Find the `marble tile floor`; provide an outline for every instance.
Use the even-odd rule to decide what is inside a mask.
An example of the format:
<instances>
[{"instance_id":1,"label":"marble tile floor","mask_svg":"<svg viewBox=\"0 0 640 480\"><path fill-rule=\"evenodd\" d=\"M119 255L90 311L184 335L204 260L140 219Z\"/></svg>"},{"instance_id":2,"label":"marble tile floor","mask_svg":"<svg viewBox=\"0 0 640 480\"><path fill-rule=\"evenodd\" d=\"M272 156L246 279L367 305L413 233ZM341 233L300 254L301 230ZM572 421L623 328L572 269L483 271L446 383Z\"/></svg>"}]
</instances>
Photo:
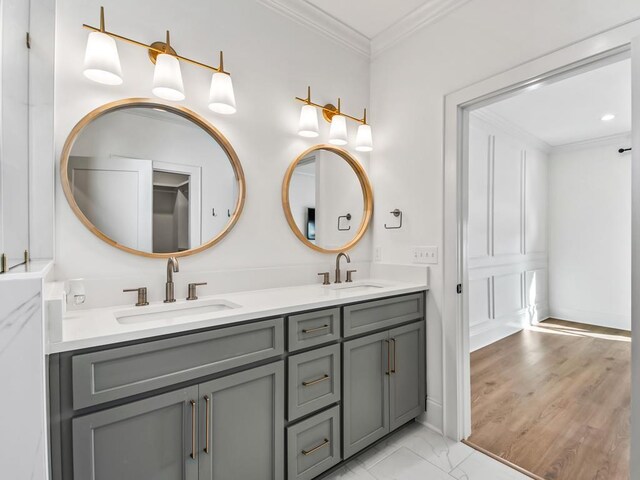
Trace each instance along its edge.
<instances>
[{"instance_id":1,"label":"marble tile floor","mask_svg":"<svg viewBox=\"0 0 640 480\"><path fill-rule=\"evenodd\" d=\"M361 454L324 478L323 480L530 480L528 477L462 443L458 443L443 437L417 422L403 428L369 450Z\"/></svg>"}]
</instances>

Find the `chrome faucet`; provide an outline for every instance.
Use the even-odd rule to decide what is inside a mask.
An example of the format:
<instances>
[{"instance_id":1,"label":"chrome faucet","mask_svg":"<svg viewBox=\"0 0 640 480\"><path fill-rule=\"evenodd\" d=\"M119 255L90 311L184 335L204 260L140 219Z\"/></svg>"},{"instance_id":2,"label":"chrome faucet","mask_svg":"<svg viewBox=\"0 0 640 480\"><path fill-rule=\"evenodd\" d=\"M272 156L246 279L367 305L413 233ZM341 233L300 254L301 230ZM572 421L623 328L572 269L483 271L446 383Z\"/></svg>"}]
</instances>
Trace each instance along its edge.
<instances>
[{"instance_id":1,"label":"chrome faucet","mask_svg":"<svg viewBox=\"0 0 640 480\"><path fill-rule=\"evenodd\" d=\"M175 296L173 277L173 273L179 273L179 265L178 261L176 257L169 257L167 264L167 276L166 287L165 289L166 293L164 303L172 303L176 301Z\"/></svg>"},{"instance_id":2,"label":"chrome faucet","mask_svg":"<svg viewBox=\"0 0 640 480\"><path fill-rule=\"evenodd\" d=\"M335 283L337 284L342 283L341 278L340 261L343 256L346 259L347 263L350 263L350 258L348 254L344 252L342 252L337 255L336 259L335 280L334 284Z\"/></svg>"}]
</instances>

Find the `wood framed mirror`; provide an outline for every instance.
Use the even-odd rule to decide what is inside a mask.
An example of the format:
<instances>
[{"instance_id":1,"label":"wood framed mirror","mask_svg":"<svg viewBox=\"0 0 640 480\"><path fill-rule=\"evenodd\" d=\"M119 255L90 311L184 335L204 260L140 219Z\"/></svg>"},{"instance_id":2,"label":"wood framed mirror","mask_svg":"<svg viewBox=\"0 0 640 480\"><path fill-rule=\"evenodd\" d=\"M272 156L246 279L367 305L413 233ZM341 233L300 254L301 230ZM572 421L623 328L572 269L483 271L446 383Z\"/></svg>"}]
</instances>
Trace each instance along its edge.
<instances>
[{"instance_id":1,"label":"wood framed mirror","mask_svg":"<svg viewBox=\"0 0 640 480\"><path fill-rule=\"evenodd\" d=\"M69 135L62 150L60 169L62 188L73 212L86 227L103 241L126 252L152 258L192 255L211 247L221 241L236 224L244 206L246 186L243 169L236 153L227 139L203 117L186 108L155 100L132 98L109 103L93 110L78 122Z\"/></svg>"},{"instance_id":2,"label":"wood framed mirror","mask_svg":"<svg viewBox=\"0 0 640 480\"><path fill-rule=\"evenodd\" d=\"M314 250L325 253L336 253L351 249L362 239L370 224L373 211L373 193L368 177L360 162L343 149L327 144L313 146L300 154L290 165L285 175L282 187L282 200L284 212L289 226L298 239Z\"/></svg>"}]
</instances>

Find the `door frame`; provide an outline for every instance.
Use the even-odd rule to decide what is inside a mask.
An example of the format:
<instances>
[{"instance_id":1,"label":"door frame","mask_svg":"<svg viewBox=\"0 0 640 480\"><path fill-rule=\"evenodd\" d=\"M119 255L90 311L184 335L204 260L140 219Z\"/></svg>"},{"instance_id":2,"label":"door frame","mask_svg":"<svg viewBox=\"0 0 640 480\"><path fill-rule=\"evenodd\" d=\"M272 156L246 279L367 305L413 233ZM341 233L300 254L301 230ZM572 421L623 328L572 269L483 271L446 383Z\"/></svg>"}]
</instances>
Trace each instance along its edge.
<instances>
[{"instance_id":1,"label":"door frame","mask_svg":"<svg viewBox=\"0 0 640 480\"><path fill-rule=\"evenodd\" d=\"M640 37L640 20L637 19L557 50L507 71L445 96L444 105L444 198L443 212L444 222L443 247L443 351L442 355L443 383L443 431L449 437L459 441L471 435L471 400L468 298L468 272L466 244L467 233L468 167L468 121L469 111L495 101L499 97L508 97L534 85L572 75L581 69L589 69L597 62L602 62L620 55L628 55L633 38ZM633 311L632 318L634 342L636 333L640 336L640 280L632 286ZM640 219L634 219L633 243L640 243ZM640 162L640 154L637 147L633 153L633 164ZM639 376L640 364L632 373L632 379ZM462 296L457 293L457 284L462 284ZM639 138L638 127L634 124L635 139ZM634 71L639 71L640 67L634 65ZM640 203L640 195L635 203ZM640 46L639 40L634 47Z\"/></svg>"}]
</instances>

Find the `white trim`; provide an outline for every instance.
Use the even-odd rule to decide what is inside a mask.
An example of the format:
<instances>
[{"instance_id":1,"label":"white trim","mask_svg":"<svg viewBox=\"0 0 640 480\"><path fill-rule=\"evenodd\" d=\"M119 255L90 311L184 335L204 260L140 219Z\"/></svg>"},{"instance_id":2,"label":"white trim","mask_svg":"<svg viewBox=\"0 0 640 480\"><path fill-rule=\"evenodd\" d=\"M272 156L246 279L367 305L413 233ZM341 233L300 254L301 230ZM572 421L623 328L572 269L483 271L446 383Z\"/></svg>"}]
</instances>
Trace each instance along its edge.
<instances>
[{"instance_id":1,"label":"white trim","mask_svg":"<svg viewBox=\"0 0 640 480\"><path fill-rule=\"evenodd\" d=\"M301 25L308 27L364 56L371 58L425 27L436 22L456 9L469 2L471 0L429 0L381 32L370 38L318 7L305 1L295 0L256 0L261 4Z\"/></svg>"},{"instance_id":2,"label":"white trim","mask_svg":"<svg viewBox=\"0 0 640 480\"><path fill-rule=\"evenodd\" d=\"M531 85L577 72L581 68L590 67L596 62L628 50L631 39L640 35L640 20L635 20L562 48L470 86L447 95L444 104L444 202L443 263L444 285L442 316L443 330L443 430L446 435L457 440L468 437L471 432L471 398L470 387L468 295L457 295L455 288L458 283L463 283L463 292L468 292L468 281L466 241L466 233L468 178L468 133L469 107L482 105ZM640 204L640 188L634 188L634 205ZM638 290L640 284L640 267L634 271ZM635 317L640 319L640 303L635 301ZM635 235L640 234L640 216L636 219ZM636 185L640 184L640 170L635 177ZM633 158L640 159L635 150Z\"/></svg>"},{"instance_id":3,"label":"white trim","mask_svg":"<svg viewBox=\"0 0 640 480\"><path fill-rule=\"evenodd\" d=\"M631 136L631 132L624 133L591 139L565 144L552 147L550 154L561 152L567 152L590 148L594 148L602 146L613 145L624 142L628 143L630 148Z\"/></svg>"},{"instance_id":4,"label":"white trim","mask_svg":"<svg viewBox=\"0 0 640 480\"><path fill-rule=\"evenodd\" d=\"M410 13L383 31L374 36L371 42L371 47L372 57L374 57L407 37L429 25L436 22L456 9L469 2L471 0L429 0L423 5Z\"/></svg>"},{"instance_id":5,"label":"white trim","mask_svg":"<svg viewBox=\"0 0 640 480\"><path fill-rule=\"evenodd\" d=\"M315 6L310 4L305 1L295 0L256 0L261 4L301 25L308 27L335 41L340 44L349 48L359 54L369 58L371 54L371 43L369 38Z\"/></svg>"}]
</instances>

